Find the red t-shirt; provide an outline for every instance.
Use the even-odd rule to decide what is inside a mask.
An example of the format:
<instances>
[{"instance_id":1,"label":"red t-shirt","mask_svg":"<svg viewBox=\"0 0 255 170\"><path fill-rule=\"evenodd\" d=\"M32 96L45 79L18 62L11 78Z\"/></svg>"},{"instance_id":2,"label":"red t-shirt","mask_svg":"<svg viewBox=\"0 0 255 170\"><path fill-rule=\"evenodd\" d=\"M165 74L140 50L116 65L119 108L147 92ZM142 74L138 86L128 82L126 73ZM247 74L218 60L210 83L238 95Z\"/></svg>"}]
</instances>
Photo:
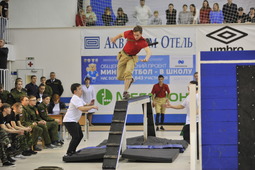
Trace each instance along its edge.
<instances>
[{"instance_id":1,"label":"red t-shirt","mask_svg":"<svg viewBox=\"0 0 255 170\"><path fill-rule=\"evenodd\" d=\"M166 97L166 91L169 95L170 94L170 90L167 84L163 84L161 87L159 84L160 83L156 84L153 86L153 88L151 92L154 96L155 93L157 98L158 97L162 98Z\"/></svg>"},{"instance_id":2,"label":"red t-shirt","mask_svg":"<svg viewBox=\"0 0 255 170\"><path fill-rule=\"evenodd\" d=\"M86 21L86 16L85 15L81 16L78 14L76 16L76 26L85 26L86 24L85 19Z\"/></svg>"},{"instance_id":3,"label":"red t-shirt","mask_svg":"<svg viewBox=\"0 0 255 170\"><path fill-rule=\"evenodd\" d=\"M128 55L135 55L140 52L140 50L148 46L148 44L144 38L142 36L139 40L135 40L134 36L133 35L133 31L131 30L127 31L125 31L124 34L124 38L128 39L127 40L127 43L125 45L123 49Z\"/></svg>"}]
</instances>

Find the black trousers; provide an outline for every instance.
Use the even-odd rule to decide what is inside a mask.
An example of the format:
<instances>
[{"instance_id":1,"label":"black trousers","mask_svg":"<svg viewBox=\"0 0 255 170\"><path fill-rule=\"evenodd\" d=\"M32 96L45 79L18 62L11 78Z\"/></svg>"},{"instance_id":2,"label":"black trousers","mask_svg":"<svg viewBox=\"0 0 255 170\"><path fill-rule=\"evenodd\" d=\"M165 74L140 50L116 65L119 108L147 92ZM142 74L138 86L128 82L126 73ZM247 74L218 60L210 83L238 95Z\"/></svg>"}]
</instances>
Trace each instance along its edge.
<instances>
[{"instance_id":1,"label":"black trousers","mask_svg":"<svg viewBox=\"0 0 255 170\"><path fill-rule=\"evenodd\" d=\"M67 149L67 154L70 153L75 153L76 151L76 149L83 137L83 135L81 127L79 124L80 123L72 122L64 122L64 124L72 138L69 144L68 151Z\"/></svg>"},{"instance_id":2,"label":"black trousers","mask_svg":"<svg viewBox=\"0 0 255 170\"><path fill-rule=\"evenodd\" d=\"M190 145L190 124L186 124L183 128L182 130L183 132L183 139L189 143ZM198 127L199 127L198 123L196 123L197 129L197 159L199 159L199 131Z\"/></svg>"}]
</instances>

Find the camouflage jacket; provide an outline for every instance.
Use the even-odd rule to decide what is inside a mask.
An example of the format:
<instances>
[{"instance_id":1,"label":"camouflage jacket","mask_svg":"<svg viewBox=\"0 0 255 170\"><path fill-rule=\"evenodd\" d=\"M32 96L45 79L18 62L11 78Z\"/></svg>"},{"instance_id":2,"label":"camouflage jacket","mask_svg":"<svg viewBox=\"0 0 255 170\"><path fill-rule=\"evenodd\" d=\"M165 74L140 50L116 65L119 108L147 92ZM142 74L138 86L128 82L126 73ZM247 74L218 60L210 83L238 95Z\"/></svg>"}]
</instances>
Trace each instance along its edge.
<instances>
[{"instance_id":1,"label":"camouflage jacket","mask_svg":"<svg viewBox=\"0 0 255 170\"><path fill-rule=\"evenodd\" d=\"M27 96L27 92L23 89L20 91L16 90L18 89L15 89L11 90L11 95L13 99L12 104L17 103L15 102L20 102L20 98L23 96Z\"/></svg>"},{"instance_id":2,"label":"camouflage jacket","mask_svg":"<svg viewBox=\"0 0 255 170\"><path fill-rule=\"evenodd\" d=\"M37 107L41 118L46 121L54 121L54 119L48 116L48 110L46 105L42 102L43 103L40 103Z\"/></svg>"},{"instance_id":3,"label":"camouflage jacket","mask_svg":"<svg viewBox=\"0 0 255 170\"><path fill-rule=\"evenodd\" d=\"M22 123L23 126L31 126L33 122L40 122L38 121L42 120L40 116L39 115L38 113L37 115L37 111L36 107L30 106L31 105L27 106L23 106L22 119L21 123Z\"/></svg>"}]
</instances>

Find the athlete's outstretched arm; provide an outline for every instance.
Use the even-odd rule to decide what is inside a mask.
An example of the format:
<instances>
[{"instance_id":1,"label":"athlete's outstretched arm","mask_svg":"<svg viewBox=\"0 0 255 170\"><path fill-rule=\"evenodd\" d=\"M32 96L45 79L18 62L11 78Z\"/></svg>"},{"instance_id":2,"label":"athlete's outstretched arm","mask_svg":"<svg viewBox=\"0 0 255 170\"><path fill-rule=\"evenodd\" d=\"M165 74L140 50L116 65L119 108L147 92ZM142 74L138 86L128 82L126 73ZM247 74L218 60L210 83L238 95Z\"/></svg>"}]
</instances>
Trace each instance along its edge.
<instances>
[{"instance_id":1,"label":"athlete's outstretched arm","mask_svg":"<svg viewBox=\"0 0 255 170\"><path fill-rule=\"evenodd\" d=\"M115 43L117 39L122 38L120 37L124 37L124 33L123 33L116 35L116 36L111 38L110 41L113 43Z\"/></svg>"},{"instance_id":2,"label":"athlete's outstretched arm","mask_svg":"<svg viewBox=\"0 0 255 170\"><path fill-rule=\"evenodd\" d=\"M148 47L144 48L144 49L146 53L146 57L140 61L144 62L148 62L151 56L151 51L149 47Z\"/></svg>"}]
</instances>

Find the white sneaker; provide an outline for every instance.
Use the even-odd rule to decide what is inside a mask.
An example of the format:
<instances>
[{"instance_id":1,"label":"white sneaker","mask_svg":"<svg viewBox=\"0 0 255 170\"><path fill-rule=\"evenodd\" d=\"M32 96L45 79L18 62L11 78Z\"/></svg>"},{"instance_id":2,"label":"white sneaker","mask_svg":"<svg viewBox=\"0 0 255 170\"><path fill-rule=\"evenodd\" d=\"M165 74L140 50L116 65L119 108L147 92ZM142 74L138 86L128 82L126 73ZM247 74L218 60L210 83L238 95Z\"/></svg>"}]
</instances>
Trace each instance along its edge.
<instances>
[{"instance_id":1,"label":"white sneaker","mask_svg":"<svg viewBox=\"0 0 255 170\"><path fill-rule=\"evenodd\" d=\"M13 158L26 159L26 157L20 154L18 155L17 155Z\"/></svg>"}]
</instances>

